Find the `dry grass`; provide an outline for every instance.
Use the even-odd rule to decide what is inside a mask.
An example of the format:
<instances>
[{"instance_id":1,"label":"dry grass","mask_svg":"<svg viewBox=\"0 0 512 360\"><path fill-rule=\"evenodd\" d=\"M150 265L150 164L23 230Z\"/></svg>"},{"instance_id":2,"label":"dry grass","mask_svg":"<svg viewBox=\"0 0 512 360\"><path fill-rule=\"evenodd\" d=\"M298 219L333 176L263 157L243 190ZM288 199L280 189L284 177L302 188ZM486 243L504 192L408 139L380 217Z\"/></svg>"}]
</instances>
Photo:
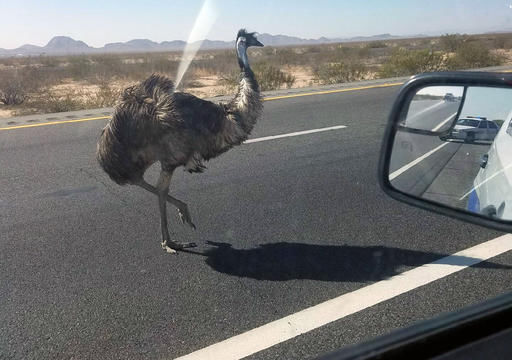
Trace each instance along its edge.
<instances>
[{"instance_id":1,"label":"dry grass","mask_svg":"<svg viewBox=\"0 0 512 360\"><path fill-rule=\"evenodd\" d=\"M498 34L470 35L448 34L441 37L287 47L269 47L250 49L250 59L263 90L331 84L384 77L406 75L427 71L438 71L479 67L512 63L512 34ZM0 117L29 113L41 113L109 106L113 105L121 89L145 78L155 72L174 78L181 56L179 52L162 53L112 54L51 57L43 56L20 58L0 58ZM185 76L180 89L202 97L230 94L235 90L238 79L238 67L234 50L199 51ZM17 93L6 101L6 94Z\"/></svg>"}]
</instances>

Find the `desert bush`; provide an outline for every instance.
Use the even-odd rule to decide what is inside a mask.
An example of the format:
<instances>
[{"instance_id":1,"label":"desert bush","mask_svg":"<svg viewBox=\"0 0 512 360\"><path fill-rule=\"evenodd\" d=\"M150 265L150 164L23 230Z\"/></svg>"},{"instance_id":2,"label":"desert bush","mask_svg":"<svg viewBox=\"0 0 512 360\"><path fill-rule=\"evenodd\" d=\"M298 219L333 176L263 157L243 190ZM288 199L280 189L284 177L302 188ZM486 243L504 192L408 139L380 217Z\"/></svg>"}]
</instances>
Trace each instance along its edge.
<instances>
[{"instance_id":1,"label":"desert bush","mask_svg":"<svg viewBox=\"0 0 512 360\"><path fill-rule=\"evenodd\" d=\"M113 87L106 83L104 83L99 86L99 90L94 94L90 94L86 97L83 105L84 109L91 108L96 108L111 107L115 105L121 94L121 90Z\"/></svg>"},{"instance_id":2,"label":"desert bush","mask_svg":"<svg viewBox=\"0 0 512 360\"><path fill-rule=\"evenodd\" d=\"M15 73L5 71L0 74L0 102L5 105L18 105L23 103L26 99L28 95L23 83L21 76L17 72Z\"/></svg>"},{"instance_id":3,"label":"desert bush","mask_svg":"<svg viewBox=\"0 0 512 360\"><path fill-rule=\"evenodd\" d=\"M264 91L280 89L284 86L288 88L292 87L296 80L294 76L287 74L276 67L261 63L254 66L254 72L260 86L260 90ZM240 78L239 72L234 71L229 73L220 75L219 83L227 87L227 91L232 91L238 86Z\"/></svg>"},{"instance_id":4,"label":"desert bush","mask_svg":"<svg viewBox=\"0 0 512 360\"><path fill-rule=\"evenodd\" d=\"M27 97L27 95L24 91L22 87L19 83L10 83L0 89L0 102L6 105L18 105L23 103Z\"/></svg>"},{"instance_id":5,"label":"desert bush","mask_svg":"<svg viewBox=\"0 0 512 360\"><path fill-rule=\"evenodd\" d=\"M70 76L73 80L82 80L88 78L92 74L94 70L92 65L88 57L81 55L83 56L74 56L69 58L69 63L68 68Z\"/></svg>"},{"instance_id":6,"label":"desert bush","mask_svg":"<svg viewBox=\"0 0 512 360\"><path fill-rule=\"evenodd\" d=\"M219 76L218 84L219 84L225 87L227 92L231 92L235 90L238 86L240 78L240 76L239 72L233 71L227 73L221 74Z\"/></svg>"},{"instance_id":7,"label":"desert bush","mask_svg":"<svg viewBox=\"0 0 512 360\"><path fill-rule=\"evenodd\" d=\"M467 35L455 34L444 34L446 35L442 35L439 39L440 45L442 49L449 52L453 52L457 50L462 44L468 40L468 36Z\"/></svg>"},{"instance_id":8,"label":"desert bush","mask_svg":"<svg viewBox=\"0 0 512 360\"><path fill-rule=\"evenodd\" d=\"M494 39L494 48L498 49L502 49L506 48L508 44L507 45L507 40L505 37L501 36Z\"/></svg>"},{"instance_id":9,"label":"desert bush","mask_svg":"<svg viewBox=\"0 0 512 360\"><path fill-rule=\"evenodd\" d=\"M339 62L335 63L331 63L319 65L314 68L313 72L318 81L322 84L334 84L347 82L361 80L368 71L366 65L359 63L348 63Z\"/></svg>"},{"instance_id":10,"label":"desert bush","mask_svg":"<svg viewBox=\"0 0 512 360\"><path fill-rule=\"evenodd\" d=\"M487 48L471 43L463 43L457 50L454 56L449 58L447 62L447 67L452 70L463 69L477 68L501 65L504 59L499 56L491 54Z\"/></svg>"},{"instance_id":11,"label":"desert bush","mask_svg":"<svg viewBox=\"0 0 512 360\"><path fill-rule=\"evenodd\" d=\"M290 88L292 87L296 80L294 76L286 73L277 68L273 66L262 63L254 65L254 69L255 75L258 80L260 87L262 91L279 89L283 86Z\"/></svg>"},{"instance_id":12,"label":"desert bush","mask_svg":"<svg viewBox=\"0 0 512 360\"><path fill-rule=\"evenodd\" d=\"M382 66L379 76L385 78L390 77L405 76L424 72L441 71L446 70L446 57L443 53L438 53L428 49L422 50L409 50L402 48L394 50L389 60Z\"/></svg>"},{"instance_id":13,"label":"desert bush","mask_svg":"<svg viewBox=\"0 0 512 360\"><path fill-rule=\"evenodd\" d=\"M64 93L51 89L46 89L29 100L26 107L30 109L30 112L43 113L65 112L88 109L109 107L113 106L119 97L122 91L105 83L100 85L98 91L93 93L87 93L81 90L68 90Z\"/></svg>"},{"instance_id":14,"label":"desert bush","mask_svg":"<svg viewBox=\"0 0 512 360\"><path fill-rule=\"evenodd\" d=\"M52 113L72 111L78 110L82 109L81 102L79 98L81 95L78 91L69 92L64 95L57 94L56 92L46 88L46 91L42 92L38 98L32 100L28 105L31 107L43 112Z\"/></svg>"},{"instance_id":15,"label":"desert bush","mask_svg":"<svg viewBox=\"0 0 512 360\"><path fill-rule=\"evenodd\" d=\"M369 48L365 46L366 47L359 48L357 52L357 54L359 58L368 58L370 55L370 50Z\"/></svg>"},{"instance_id":16,"label":"desert bush","mask_svg":"<svg viewBox=\"0 0 512 360\"><path fill-rule=\"evenodd\" d=\"M369 49L381 48L385 48L389 46L383 41L373 41L366 43L365 46L363 46Z\"/></svg>"}]
</instances>

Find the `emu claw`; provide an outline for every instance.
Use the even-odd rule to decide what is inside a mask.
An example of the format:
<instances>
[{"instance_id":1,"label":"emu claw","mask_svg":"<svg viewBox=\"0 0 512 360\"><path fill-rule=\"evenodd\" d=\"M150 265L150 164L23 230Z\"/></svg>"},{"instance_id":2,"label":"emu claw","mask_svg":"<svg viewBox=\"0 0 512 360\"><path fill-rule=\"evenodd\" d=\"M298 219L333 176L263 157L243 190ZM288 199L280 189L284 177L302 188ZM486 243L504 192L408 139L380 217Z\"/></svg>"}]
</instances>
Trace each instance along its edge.
<instances>
[{"instance_id":1,"label":"emu claw","mask_svg":"<svg viewBox=\"0 0 512 360\"><path fill-rule=\"evenodd\" d=\"M196 227L194 223L192 222L190 214L188 210L189 209L185 207L184 209L180 209L178 210L178 214L182 223L185 224L185 223L189 225L192 229L196 230Z\"/></svg>"},{"instance_id":2,"label":"emu claw","mask_svg":"<svg viewBox=\"0 0 512 360\"><path fill-rule=\"evenodd\" d=\"M188 248L197 247L197 244L193 242L182 242L184 243L178 242L169 241L167 242L162 242L162 247L167 253L171 253L173 254L177 253L178 250L182 250Z\"/></svg>"},{"instance_id":3,"label":"emu claw","mask_svg":"<svg viewBox=\"0 0 512 360\"><path fill-rule=\"evenodd\" d=\"M192 168L184 169L190 173L202 173L208 168L202 164L196 164L196 166Z\"/></svg>"}]
</instances>

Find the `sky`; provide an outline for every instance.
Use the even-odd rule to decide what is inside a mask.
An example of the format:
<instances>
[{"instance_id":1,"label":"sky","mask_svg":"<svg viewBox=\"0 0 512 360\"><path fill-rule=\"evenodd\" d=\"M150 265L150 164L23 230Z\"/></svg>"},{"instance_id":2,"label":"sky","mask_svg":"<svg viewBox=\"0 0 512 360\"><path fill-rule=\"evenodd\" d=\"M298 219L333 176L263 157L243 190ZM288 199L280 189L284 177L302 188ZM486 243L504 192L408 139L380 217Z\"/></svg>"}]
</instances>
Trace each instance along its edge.
<instances>
[{"instance_id":1,"label":"sky","mask_svg":"<svg viewBox=\"0 0 512 360\"><path fill-rule=\"evenodd\" d=\"M460 117L473 116L482 116L488 118L489 120L506 119L512 110L512 89L504 88L470 86L467 91L463 109L462 108ZM463 95L463 86L429 86L418 91L418 94L444 95L449 92L458 97ZM414 110L420 109L424 109L424 107L415 108ZM410 112L407 116L411 117Z\"/></svg>"},{"instance_id":2,"label":"sky","mask_svg":"<svg viewBox=\"0 0 512 360\"><path fill-rule=\"evenodd\" d=\"M350 1L340 0L261 0L255 1L211 0L218 13L217 20L206 37L213 40L232 40L239 28L244 27L261 33L282 34L305 38L366 36L385 33L396 35L409 35L418 34L435 35L454 32L467 33L512 30L512 0L431 0L427 1L383 0ZM0 0L0 48L12 49L28 43L35 45L45 45L53 36L62 35L86 42L89 46L100 47L107 43L144 38L159 42L169 40L186 40L204 0L126 0L122 1L92 0L85 2L62 0L22 0L14 1Z\"/></svg>"},{"instance_id":3,"label":"sky","mask_svg":"<svg viewBox=\"0 0 512 360\"><path fill-rule=\"evenodd\" d=\"M512 89L481 87L470 87L467 92L464 107L461 112L461 116L482 116L486 117L490 120L494 120L498 119L505 120L511 111L512 95Z\"/></svg>"}]
</instances>

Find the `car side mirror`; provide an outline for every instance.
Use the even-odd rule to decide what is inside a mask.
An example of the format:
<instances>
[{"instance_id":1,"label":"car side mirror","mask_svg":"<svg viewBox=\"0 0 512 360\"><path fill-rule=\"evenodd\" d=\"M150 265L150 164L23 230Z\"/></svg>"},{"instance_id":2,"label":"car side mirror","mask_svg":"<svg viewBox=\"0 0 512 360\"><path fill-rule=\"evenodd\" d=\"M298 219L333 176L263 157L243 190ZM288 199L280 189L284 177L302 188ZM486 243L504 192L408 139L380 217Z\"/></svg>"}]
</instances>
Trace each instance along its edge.
<instances>
[{"instance_id":1,"label":"car side mirror","mask_svg":"<svg viewBox=\"0 0 512 360\"><path fill-rule=\"evenodd\" d=\"M379 181L382 188L387 194L398 200L442 214L503 231L512 231L512 76L508 74L473 72L448 72L425 74L413 77L402 87L393 106L385 133L379 166Z\"/></svg>"}]
</instances>

